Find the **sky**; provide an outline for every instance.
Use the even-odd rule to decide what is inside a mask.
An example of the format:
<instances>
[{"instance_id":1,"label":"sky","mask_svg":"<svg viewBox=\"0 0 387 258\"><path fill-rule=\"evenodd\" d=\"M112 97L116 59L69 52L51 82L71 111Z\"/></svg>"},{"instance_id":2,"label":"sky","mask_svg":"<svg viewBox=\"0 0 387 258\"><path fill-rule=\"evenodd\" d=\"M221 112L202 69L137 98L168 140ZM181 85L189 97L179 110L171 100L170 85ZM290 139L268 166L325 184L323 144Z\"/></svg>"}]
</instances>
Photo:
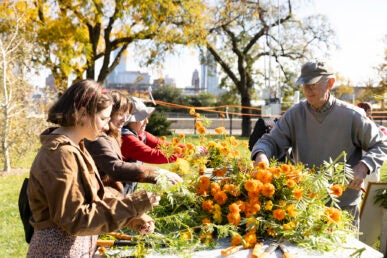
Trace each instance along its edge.
<instances>
[{"instance_id":1,"label":"sky","mask_svg":"<svg viewBox=\"0 0 387 258\"><path fill-rule=\"evenodd\" d=\"M326 15L334 31L338 40L339 49L333 52L327 60L336 71L356 85L363 86L371 78L375 78L376 71L373 68L383 63L384 57L384 50L387 46L383 41L384 37L387 36L387 0L313 0L315 1L304 0L300 1L305 4L304 15L321 14ZM194 50L187 50L181 55L168 58L165 63L165 69L161 72L151 73L153 79L161 75L167 75L175 79L178 87L183 87L191 85L192 73L196 68L200 73L200 65L197 55ZM137 65L132 64L127 67L131 70L141 69Z\"/></svg>"}]
</instances>

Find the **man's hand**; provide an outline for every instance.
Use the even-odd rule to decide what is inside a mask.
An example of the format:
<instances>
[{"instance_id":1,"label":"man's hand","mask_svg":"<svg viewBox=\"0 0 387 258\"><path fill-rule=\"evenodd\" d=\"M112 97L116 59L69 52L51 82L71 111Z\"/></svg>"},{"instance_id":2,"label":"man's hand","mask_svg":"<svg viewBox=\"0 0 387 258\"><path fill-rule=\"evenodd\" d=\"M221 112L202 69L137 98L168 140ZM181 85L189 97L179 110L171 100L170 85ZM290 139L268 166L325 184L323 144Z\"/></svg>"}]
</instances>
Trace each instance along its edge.
<instances>
[{"instance_id":1,"label":"man's hand","mask_svg":"<svg viewBox=\"0 0 387 258\"><path fill-rule=\"evenodd\" d=\"M368 168L363 162L359 162L358 164L353 167L353 178L351 182L349 183L348 188L359 190L364 186L364 179L368 173Z\"/></svg>"},{"instance_id":2,"label":"man's hand","mask_svg":"<svg viewBox=\"0 0 387 258\"><path fill-rule=\"evenodd\" d=\"M269 165L269 161L268 158L264 152L259 152L256 154L255 161L255 165L256 165L260 162L264 162Z\"/></svg>"}]
</instances>

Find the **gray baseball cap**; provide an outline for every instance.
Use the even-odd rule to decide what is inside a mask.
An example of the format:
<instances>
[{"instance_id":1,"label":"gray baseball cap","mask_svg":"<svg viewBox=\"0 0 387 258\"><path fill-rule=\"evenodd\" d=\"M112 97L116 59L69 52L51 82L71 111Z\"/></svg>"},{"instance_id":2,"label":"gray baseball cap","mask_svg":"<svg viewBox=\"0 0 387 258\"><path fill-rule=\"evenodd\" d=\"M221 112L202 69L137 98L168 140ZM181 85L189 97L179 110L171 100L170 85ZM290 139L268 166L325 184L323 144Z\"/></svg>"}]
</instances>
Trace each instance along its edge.
<instances>
[{"instance_id":1,"label":"gray baseball cap","mask_svg":"<svg viewBox=\"0 0 387 258\"><path fill-rule=\"evenodd\" d=\"M301 74L299 78L297 79L296 83L299 84L313 84L318 82L324 76L331 75L335 74L334 73L331 67L327 66L324 62L318 61L314 61L316 62L308 62L304 64L301 68Z\"/></svg>"},{"instance_id":2,"label":"gray baseball cap","mask_svg":"<svg viewBox=\"0 0 387 258\"><path fill-rule=\"evenodd\" d=\"M127 119L126 123L131 122L139 122L144 120L150 116L155 110L155 108L153 107L147 107L143 102L141 99L134 97L131 98L133 105L133 107L131 115L130 115L128 121Z\"/></svg>"}]
</instances>

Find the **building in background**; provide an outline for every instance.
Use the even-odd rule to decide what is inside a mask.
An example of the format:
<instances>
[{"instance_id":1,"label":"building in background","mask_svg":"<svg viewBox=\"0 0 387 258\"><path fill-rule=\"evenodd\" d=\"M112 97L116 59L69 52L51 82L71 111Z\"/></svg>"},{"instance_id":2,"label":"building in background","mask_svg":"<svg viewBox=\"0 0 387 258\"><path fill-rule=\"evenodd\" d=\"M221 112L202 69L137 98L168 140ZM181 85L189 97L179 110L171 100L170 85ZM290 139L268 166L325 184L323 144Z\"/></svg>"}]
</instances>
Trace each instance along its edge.
<instances>
[{"instance_id":1,"label":"building in background","mask_svg":"<svg viewBox=\"0 0 387 258\"><path fill-rule=\"evenodd\" d=\"M224 92L225 90L219 88L218 78L217 73L217 64L212 54L208 52L204 53L202 51L200 55L201 63L201 91L204 91L210 93L214 95L218 95Z\"/></svg>"}]
</instances>

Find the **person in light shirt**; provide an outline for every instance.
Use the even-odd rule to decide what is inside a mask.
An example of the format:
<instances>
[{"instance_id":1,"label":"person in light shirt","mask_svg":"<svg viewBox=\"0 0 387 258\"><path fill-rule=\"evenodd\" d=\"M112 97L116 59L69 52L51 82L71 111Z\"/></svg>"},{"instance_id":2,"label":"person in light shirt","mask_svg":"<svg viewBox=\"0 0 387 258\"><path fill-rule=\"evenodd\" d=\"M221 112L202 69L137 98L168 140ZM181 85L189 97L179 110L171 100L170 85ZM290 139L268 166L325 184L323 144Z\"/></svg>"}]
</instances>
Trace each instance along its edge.
<instances>
[{"instance_id":1,"label":"person in light shirt","mask_svg":"<svg viewBox=\"0 0 387 258\"><path fill-rule=\"evenodd\" d=\"M335 160L343 151L347 154L346 159L347 164L351 166L353 171L353 178L339 200L339 206L348 211L355 217L353 223L358 229L359 221L359 206L362 194L361 189L364 185L364 180L367 175L375 172L381 167L387 156L387 143L384 136L375 123L366 117L365 112L357 107L335 98L330 92L335 82L334 72L325 62L317 61L312 61L304 64L301 68L301 74L296 83L301 85L306 99L288 109L274 126L270 133L262 136L253 147L251 156L257 163L262 161L268 163L270 158L282 157L288 148L292 148L292 157L296 163L300 162L311 168L315 166L321 166L324 161Z\"/></svg>"}]
</instances>

